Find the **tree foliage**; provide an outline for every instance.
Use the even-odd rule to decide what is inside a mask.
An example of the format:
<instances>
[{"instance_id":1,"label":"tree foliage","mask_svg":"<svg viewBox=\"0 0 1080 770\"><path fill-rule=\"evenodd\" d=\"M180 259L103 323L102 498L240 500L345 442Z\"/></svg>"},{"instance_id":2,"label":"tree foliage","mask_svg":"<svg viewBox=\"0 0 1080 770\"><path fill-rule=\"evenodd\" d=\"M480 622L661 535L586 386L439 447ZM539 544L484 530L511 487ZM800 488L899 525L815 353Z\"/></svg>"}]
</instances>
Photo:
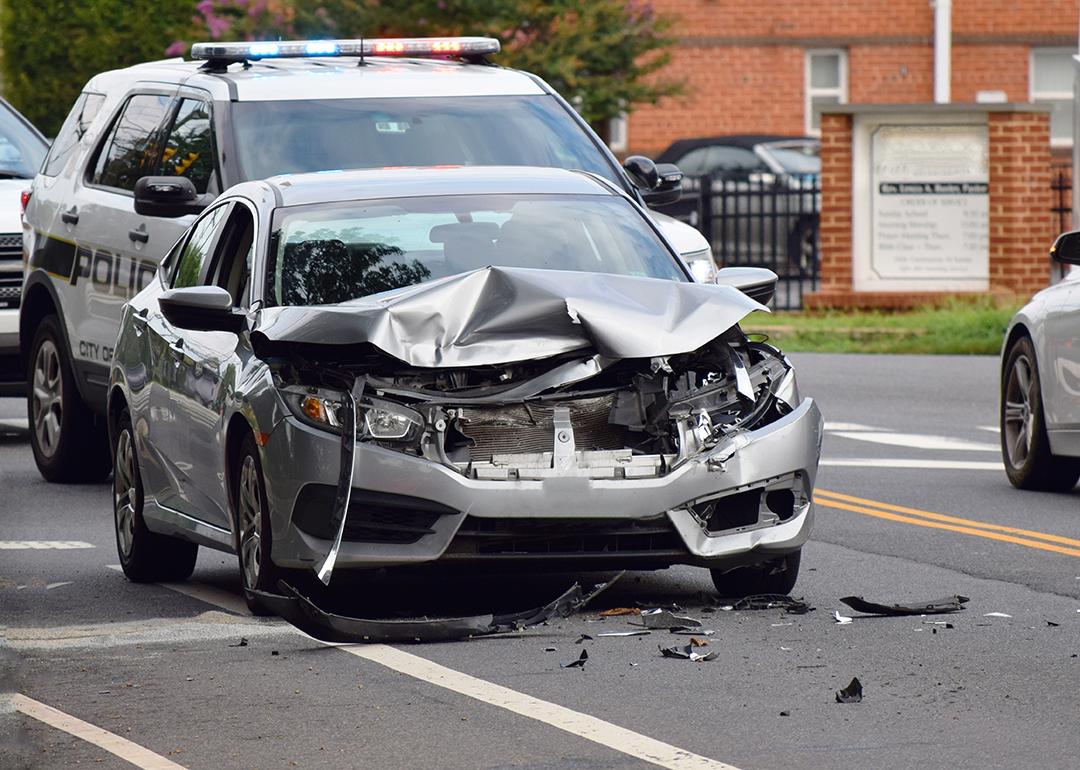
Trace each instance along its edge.
<instances>
[{"instance_id":1,"label":"tree foliage","mask_svg":"<svg viewBox=\"0 0 1080 770\"><path fill-rule=\"evenodd\" d=\"M54 135L85 83L98 72L145 61L164 58L165 47L191 26L193 11L191 4L146 0L3 0L0 10L0 42L5 97L48 136Z\"/></svg>"}]
</instances>

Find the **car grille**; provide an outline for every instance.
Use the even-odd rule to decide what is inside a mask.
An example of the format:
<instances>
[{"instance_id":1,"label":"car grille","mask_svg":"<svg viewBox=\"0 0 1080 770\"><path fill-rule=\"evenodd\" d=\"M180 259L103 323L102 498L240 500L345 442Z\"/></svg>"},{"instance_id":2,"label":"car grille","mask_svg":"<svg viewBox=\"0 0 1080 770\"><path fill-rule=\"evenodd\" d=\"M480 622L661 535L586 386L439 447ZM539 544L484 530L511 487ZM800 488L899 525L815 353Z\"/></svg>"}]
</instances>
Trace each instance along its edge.
<instances>
[{"instance_id":1,"label":"car grille","mask_svg":"<svg viewBox=\"0 0 1080 770\"><path fill-rule=\"evenodd\" d=\"M665 515L646 519L527 519L466 517L446 555L476 555L494 557L541 557L626 555L685 555L687 548Z\"/></svg>"},{"instance_id":2,"label":"car grille","mask_svg":"<svg viewBox=\"0 0 1080 770\"><path fill-rule=\"evenodd\" d=\"M555 405L539 404L461 408L460 431L476 443L470 450L470 459L475 462L490 462L493 455L551 452L554 444L554 426L553 421L555 406L568 407L577 450L606 450L621 449L626 446L626 427L609 424L608 419L615 401L615 394L554 402Z\"/></svg>"},{"instance_id":3,"label":"car grille","mask_svg":"<svg viewBox=\"0 0 1080 770\"><path fill-rule=\"evenodd\" d=\"M0 309L10 309L19 307L23 278L22 248L22 235L18 233L12 234L0 234Z\"/></svg>"},{"instance_id":4,"label":"car grille","mask_svg":"<svg viewBox=\"0 0 1080 770\"><path fill-rule=\"evenodd\" d=\"M401 544L417 543L424 535L435 533L432 527L441 516L458 514L455 510L434 502L408 496L357 489L353 489L343 539L350 542ZM315 537L330 540L337 536L331 518L337 489L331 485L309 484L299 494L293 511L293 523L304 532Z\"/></svg>"}]
</instances>

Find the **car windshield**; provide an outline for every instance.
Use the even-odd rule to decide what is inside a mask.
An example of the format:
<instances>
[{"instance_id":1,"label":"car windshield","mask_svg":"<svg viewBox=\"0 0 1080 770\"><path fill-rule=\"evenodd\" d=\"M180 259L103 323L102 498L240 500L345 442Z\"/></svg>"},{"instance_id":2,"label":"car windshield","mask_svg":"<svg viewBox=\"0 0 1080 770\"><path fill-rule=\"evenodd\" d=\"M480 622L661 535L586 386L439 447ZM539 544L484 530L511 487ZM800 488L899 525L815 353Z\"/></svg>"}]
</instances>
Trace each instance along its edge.
<instances>
[{"instance_id":1,"label":"car windshield","mask_svg":"<svg viewBox=\"0 0 1080 770\"><path fill-rule=\"evenodd\" d=\"M4 105L0 103L0 178L32 178L41 166L48 147L39 135L28 127L19 117Z\"/></svg>"},{"instance_id":2,"label":"car windshield","mask_svg":"<svg viewBox=\"0 0 1080 770\"><path fill-rule=\"evenodd\" d=\"M537 195L489 195L433 196L290 207L277 211L271 245L268 296L277 305L312 305L338 303L491 265L605 273L680 281L688 280L671 253L634 207L622 198L606 195Z\"/></svg>"},{"instance_id":3,"label":"car windshield","mask_svg":"<svg viewBox=\"0 0 1080 770\"><path fill-rule=\"evenodd\" d=\"M812 144L804 144L800 145L769 145L765 147L767 151L783 168L785 172L794 175L801 175L820 174L821 168L821 161L819 155L819 148Z\"/></svg>"},{"instance_id":4,"label":"car windshield","mask_svg":"<svg viewBox=\"0 0 1080 770\"><path fill-rule=\"evenodd\" d=\"M467 166L526 165L591 171L622 186L621 178L592 139L551 95L536 96L460 97L451 98L298 100L237 103L231 113L235 122L236 146L244 179L258 179L280 174L329 170L409 166L459 165Z\"/></svg>"}]
</instances>

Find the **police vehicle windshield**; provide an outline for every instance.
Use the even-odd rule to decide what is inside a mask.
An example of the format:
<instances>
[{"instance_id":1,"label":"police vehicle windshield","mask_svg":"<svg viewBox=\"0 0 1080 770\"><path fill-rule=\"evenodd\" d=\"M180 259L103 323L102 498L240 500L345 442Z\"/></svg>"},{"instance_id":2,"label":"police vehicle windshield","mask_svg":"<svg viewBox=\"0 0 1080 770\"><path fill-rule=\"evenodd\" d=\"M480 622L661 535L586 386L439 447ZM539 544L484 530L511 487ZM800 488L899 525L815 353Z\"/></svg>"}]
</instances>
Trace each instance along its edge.
<instances>
[{"instance_id":1,"label":"police vehicle windshield","mask_svg":"<svg viewBox=\"0 0 1080 770\"><path fill-rule=\"evenodd\" d=\"M295 207L278 210L271 250L268 296L277 305L312 305L336 303L489 266L517 267L616 274L680 281L687 279L666 247L628 202L613 195L533 195L429 196Z\"/></svg>"},{"instance_id":2,"label":"police vehicle windshield","mask_svg":"<svg viewBox=\"0 0 1080 770\"><path fill-rule=\"evenodd\" d=\"M329 170L412 166L461 165L466 166L523 165L585 170L622 185L621 178L589 136L554 98L548 95L398 99L390 98L241 102L234 105L235 140L243 178L258 179L280 174Z\"/></svg>"}]
</instances>

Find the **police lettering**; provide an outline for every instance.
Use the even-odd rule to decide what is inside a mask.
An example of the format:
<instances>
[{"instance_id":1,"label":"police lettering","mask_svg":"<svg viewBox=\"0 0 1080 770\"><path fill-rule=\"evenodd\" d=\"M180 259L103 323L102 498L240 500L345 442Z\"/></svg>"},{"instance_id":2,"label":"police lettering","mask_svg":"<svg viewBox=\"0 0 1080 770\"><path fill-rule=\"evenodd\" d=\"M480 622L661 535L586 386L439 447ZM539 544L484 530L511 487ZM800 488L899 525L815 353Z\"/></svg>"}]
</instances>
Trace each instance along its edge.
<instances>
[{"instance_id":1,"label":"police lettering","mask_svg":"<svg viewBox=\"0 0 1080 770\"><path fill-rule=\"evenodd\" d=\"M77 285L80 280L89 279L94 290L128 298L142 290L156 272L158 266L151 260L137 260L103 250L94 251L83 246L79 246L76 251L76 264L70 278L70 285Z\"/></svg>"}]
</instances>

